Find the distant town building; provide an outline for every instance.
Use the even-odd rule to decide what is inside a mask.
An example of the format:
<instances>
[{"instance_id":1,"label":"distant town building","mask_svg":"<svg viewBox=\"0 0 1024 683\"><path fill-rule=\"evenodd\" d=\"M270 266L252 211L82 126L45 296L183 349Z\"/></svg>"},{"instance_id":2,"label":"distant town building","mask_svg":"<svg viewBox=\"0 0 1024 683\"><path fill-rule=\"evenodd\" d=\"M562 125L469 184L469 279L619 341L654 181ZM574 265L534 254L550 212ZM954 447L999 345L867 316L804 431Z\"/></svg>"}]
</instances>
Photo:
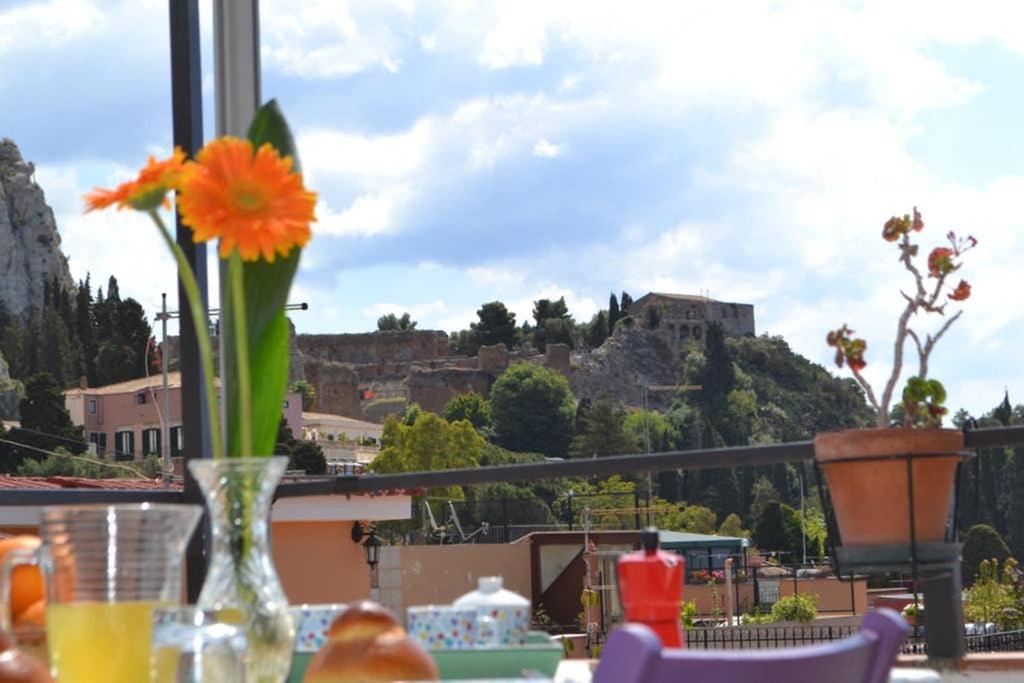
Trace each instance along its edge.
<instances>
[{"instance_id":1,"label":"distant town building","mask_svg":"<svg viewBox=\"0 0 1024 683\"><path fill-rule=\"evenodd\" d=\"M73 423L84 427L85 437L99 454L113 454L116 460L139 460L150 454L162 456L164 452L161 429L161 412L164 406L162 375L148 377L95 388L85 387L64 391L65 403ZM179 372L171 372L168 379L170 455L178 458L183 446L183 434L181 418L181 378ZM302 427L301 394L288 392L282 404L282 413L294 434L301 434Z\"/></svg>"},{"instance_id":2,"label":"distant town building","mask_svg":"<svg viewBox=\"0 0 1024 683\"><path fill-rule=\"evenodd\" d=\"M302 412L303 425L301 439L317 442L321 446L328 463L355 462L369 464L379 452L383 425L338 415L310 412Z\"/></svg>"},{"instance_id":3,"label":"distant town building","mask_svg":"<svg viewBox=\"0 0 1024 683\"><path fill-rule=\"evenodd\" d=\"M754 308L751 304L719 301L702 296L651 292L632 303L628 311L637 324L643 326L650 320L656 320L658 329L668 337L675 350L692 340L702 344L706 333L707 325L713 322L720 323L726 336L755 335ZM654 309L653 314L647 309Z\"/></svg>"}]
</instances>

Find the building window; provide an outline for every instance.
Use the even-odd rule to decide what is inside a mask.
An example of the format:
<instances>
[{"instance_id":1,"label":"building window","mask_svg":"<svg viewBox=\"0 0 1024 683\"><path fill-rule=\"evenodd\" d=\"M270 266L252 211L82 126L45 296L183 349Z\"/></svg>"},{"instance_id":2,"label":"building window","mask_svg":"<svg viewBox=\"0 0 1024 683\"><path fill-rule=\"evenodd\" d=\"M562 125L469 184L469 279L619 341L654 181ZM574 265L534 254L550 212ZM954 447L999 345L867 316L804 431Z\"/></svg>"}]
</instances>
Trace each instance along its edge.
<instances>
[{"instance_id":1,"label":"building window","mask_svg":"<svg viewBox=\"0 0 1024 683\"><path fill-rule=\"evenodd\" d=\"M107 434L104 432L90 432L89 438L89 442L96 445L96 452L101 455L106 452L107 444Z\"/></svg>"},{"instance_id":2,"label":"building window","mask_svg":"<svg viewBox=\"0 0 1024 683\"><path fill-rule=\"evenodd\" d=\"M327 435L327 440L330 441L334 441L335 437L333 433Z\"/></svg>"},{"instance_id":3,"label":"building window","mask_svg":"<svg viewBox=\"0 0 1024 683\"><path fill-rule=\"evenodd\" d=\"M116 431L115 438L115 459L120 460L133 460L135 456L134 449L134 432L131 430Z\"/></svg>"},{"instance_id":4,"label":"building window","mask_svg":"<svg viewBox=\"0 0 1024 683\"><path fill-rule=\"evenodd\" d=\"M694 326L692 334L695 340L701 340L702 336L702 328L698 326Z\"/></svg>"},{"instance_id":5,"label":"building window","mask_svg":"<svg viewBox=\"0 0 1024 683\"><path fill-rule=\"evenodd\" d=\"M146 403L146 396L145 392L141 392L136 395L136 404L141 405Z\"/></svg>"},{"instance_id":6,"label":"building window","mask_svg":"<svg viewBox=\"0 0 1024 683\"><path fill-rule=\"evenodd\" d=\"M88 401L88 413L94 416L97 412L97 399L91 397Z\"/></svg>"},{"instance_id":7,"label":"building window","mask_svg":"<svg viewBox=\"0 0 1024 683\"><path fill-rule=\"evenodd\" d=\"M686 319L689 320L693 320L694 318L694 311L692 310L687 310L686 313Z\"/></svg>"},{"instance_id":8,"label":"building window","mask_svg":"<svg viewBox=\"0 0 1024 683\"><path fill-rule=\"evenodd\" d=\"M143 430L142 435L142 451L143 455L161 455L161 430L158 428L148 428Z\"/></svg>"},{"instance_id":9,"label":"building window","mask_svg":"<svg viewBox=\"0 0 1024 683\"><path fill-rule=\"evenodd\" d=\"M724 307L722 307L721 310L721 316L723 319L727 318L727 309Z\"/></svg>"},{"instance_id":10,"label":"building window","mask_svg":"<svg viewBox=\"0 0 1024 683\"><path fill-rule=\"evenodd\" d=\"M170 429L171 457L179 457L183 449L183 427L179 425L180 426L172 426Z\"/></svg>"}]
</instances>

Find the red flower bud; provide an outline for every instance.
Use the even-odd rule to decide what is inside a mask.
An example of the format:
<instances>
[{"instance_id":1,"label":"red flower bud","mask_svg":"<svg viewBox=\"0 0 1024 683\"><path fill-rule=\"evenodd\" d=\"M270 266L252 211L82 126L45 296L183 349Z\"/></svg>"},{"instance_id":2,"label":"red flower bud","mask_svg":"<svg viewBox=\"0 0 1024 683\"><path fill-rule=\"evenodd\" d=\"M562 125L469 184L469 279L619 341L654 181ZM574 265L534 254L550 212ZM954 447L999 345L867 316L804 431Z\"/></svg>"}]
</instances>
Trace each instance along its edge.
<instances>
[{"instance_id":1,"label":"red flower bud","mask_svg":"<svg viewBox=\"0 0 1024 683\"><path fill-rule=\"evenodd\" d=\"M905 219L893 216L884 224L882 237L887 241L893 242L899 240L900 236L907 232L907 227Z\"/></svg>"},{"instance_id":2,"label":"red flower bud","mask_svg":"<svg viewBox=\"0 0 1024 683\"><path fill-rule=\"evenodd\" d=\"M943 247L936 247L930 254L928 258L928 266L929 272L932 277L939 277L948 273L954 269L954 265L952 259L954 253L952 249Z\"/></svg>"},{"instance_id":3,"label":"red flower bud","mask_svg":"<svg viewBox=\"0 0 1024 683\"><path fill-rule=\"evenodd\" d=\"M964 280L961 280L957 286L951 294L949 294L949 299L955 301L962 301L968 299L971 293L971 285Z\"/></svg>"},{"instance_id":4,"label":"red flower bud","mask_svg":"<svg viewBox=\"0 0 1024 683\"><path fill-rule=\"evenodd\" d=\"M917 209L917 207L914 207L913 214L913 220L912 227L914 231L919 232L923 229L924 225L921 213Z\"/></svg>"}]
</instances>

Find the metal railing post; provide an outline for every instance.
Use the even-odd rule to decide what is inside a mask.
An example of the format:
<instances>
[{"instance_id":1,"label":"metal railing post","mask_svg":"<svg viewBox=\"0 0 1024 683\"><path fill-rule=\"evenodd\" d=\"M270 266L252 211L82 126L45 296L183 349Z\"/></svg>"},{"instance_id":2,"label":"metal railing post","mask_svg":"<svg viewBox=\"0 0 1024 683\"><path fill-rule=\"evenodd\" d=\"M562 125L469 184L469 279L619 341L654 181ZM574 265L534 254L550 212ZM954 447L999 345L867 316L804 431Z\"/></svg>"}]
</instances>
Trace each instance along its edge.
<instances>
[{"instance_id":1,"label":"metal railing post","mask_svg":"<svg viewBox=\"0 0 1024 683\"><path fill-rule=\"evenodd\" d=\"M174 143L192 157L203 145L199 12L197 0L168 0L169 8L172 114ZM182 449L185 482L183 499L187 502L202 504L202 496L187 466L191 460L209 456L210 432L205 395L202 389L204 379L200 362L195 325L207 325L207 320L195 321L187 306L180 305L179 364L181 379L180 394L183 440ZM207 526L204 521L192 539L186 551L187 591L189 602L195 602L205 578L206 564L204 553ZM207 296L206 244L193 242L191 231L176 216L176 240L193 269L204 303ZM178 301L187 301L184 289L178 278Z\"/></svg>"}]
</instances>

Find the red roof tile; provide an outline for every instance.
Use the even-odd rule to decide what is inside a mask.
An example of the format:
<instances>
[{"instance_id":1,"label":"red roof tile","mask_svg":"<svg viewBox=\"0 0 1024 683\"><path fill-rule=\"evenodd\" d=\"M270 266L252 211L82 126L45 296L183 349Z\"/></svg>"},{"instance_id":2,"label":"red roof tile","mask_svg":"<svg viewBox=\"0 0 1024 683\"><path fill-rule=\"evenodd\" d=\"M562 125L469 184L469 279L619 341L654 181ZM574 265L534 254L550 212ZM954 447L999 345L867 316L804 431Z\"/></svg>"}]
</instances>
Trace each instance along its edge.
<instances>
[{"instance_id":1,"label":"red roof tile","mask_svg":"<svg viewBox=\"0 0 1024 683\"><path fill-rule=\"evenodd\" d=\"M73 488L119 490L159 490L165 488L160 480L140 479L96 479L64 476L34 477L0 475L0 489L66 489ZM180 483L175 482L170 485L171 489L179 491L182 487Z\"/></svg>"}]
</instances>

